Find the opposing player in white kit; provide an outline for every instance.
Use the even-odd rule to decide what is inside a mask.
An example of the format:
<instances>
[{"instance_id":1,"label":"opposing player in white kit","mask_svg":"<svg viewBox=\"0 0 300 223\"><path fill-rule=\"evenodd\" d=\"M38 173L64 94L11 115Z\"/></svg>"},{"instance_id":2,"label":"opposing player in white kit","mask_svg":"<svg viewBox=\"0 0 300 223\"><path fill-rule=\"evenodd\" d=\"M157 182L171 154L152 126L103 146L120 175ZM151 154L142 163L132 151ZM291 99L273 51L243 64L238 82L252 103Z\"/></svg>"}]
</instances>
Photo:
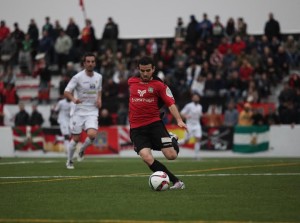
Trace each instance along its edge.
<instances>
[{"instance_id":1,"label":"opposing player in white kit","mask_svg":"<svg viewBox=\"0 0 300 223\"><path fill-rule=\"evenodd\" d=\"M201 145L200 140L201 142L202 132L200 121L200 119L202 115L202 106L200 103L200 97L198 94L194 93L193 95L192 93L192 101L186 104L180 112L180 113L185 120L186 121L187 129L188 130L185 134L185 136L183 140L179 140L179 145L182 145L186 143L191 137L195 137L194 152L195 150L195 158L198 159L199 157L199 153Z\"/></svg>"},{"instance_id":2,"label":"opposing player in white kit","mask_svg":"<svg viewBox=\"0 0 300 223\"><path fill-rule=\"evenodd\" d=\"M66 99L63 99L59 100L54 109L57 113L58 111L58 118L57 120L60 126L60 131L64 138L64 144L65 150L66 152L69 144L69 142L71 133L70 130L70 116L71 102L70 100L65 98Z\"/></svg>"},{"instance_id":3,"label":"opposing player in white kit","mask_svg":"<svg viewBox=\"0 0 300 223\"><path fill-rule=\"evenodd\" d=\"M72 77L65 89L64 96L70 100L75 104L71 109L70 128L72 134L72 138L69 144L67 153L68 157L66 165L68 169L74 169L73 161L72 161L76 148L76 146L80 139L80 135L84 129L88 136L79 151L78 158L79 161L83 159L84 152L87 147L92 144L97 134L98 128L98 121L99 109L102 105L102 75L94 71L96 64L96 60L95 55L91 53L86 53L83 58L83 63L84 69Z\"/></svg>"}]
</instances>

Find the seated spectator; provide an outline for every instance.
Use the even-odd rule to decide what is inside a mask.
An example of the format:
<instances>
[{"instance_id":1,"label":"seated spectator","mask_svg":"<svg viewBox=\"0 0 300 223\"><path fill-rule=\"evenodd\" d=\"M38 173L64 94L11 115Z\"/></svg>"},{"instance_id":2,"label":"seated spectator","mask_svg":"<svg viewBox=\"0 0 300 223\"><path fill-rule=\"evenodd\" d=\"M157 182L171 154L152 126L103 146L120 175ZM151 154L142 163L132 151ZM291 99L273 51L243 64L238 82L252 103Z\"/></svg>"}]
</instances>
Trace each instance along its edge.
<instances>
[{"instance_id":1,"label":"seated spectator","mask_svg":"<svg viewBox=\"0 0 300 223\"><path fill-rule=\"evenodd\" d=\"M230 127L232 127L238 124L238 120L239 114L237 109L236 109L234 101L230 101L228 104L227 109L225 111L224 116L224 120L223 125Z\"/></svg>"},{"instance_id":2,"label":"seated spectator","mask_svg":"<svg viewBox=\"0 0 300 223\"><path fill-rule=\"evenodd\" d=\"M251 126L253 123L252 115L253 117L252 107L250 103L245 103L243 107L243 109L239 114L238 125L243 126Z\"/></svg>"},{"instance_id":3,"label":"seated spectator","mask_svg":"<svg viewBox=\"0 0 300 223\"><path fill-rule=\"evenodd\" d=\"M29 119L29 125L34 126L40 126L38 127L42 126L42 125L44 121L44 119L42 115L37 109L37 105L32 105L32 112Z\"/></svg>"},{"instance_id":4,"label":"seated spectator","mask_svg":"<svg viewBox=\"0 0 300 223\"><path fill-rule=\"evenodd\" d=\"M255 125L260 126L265 124L265 120L262 109L258 108L254 108L253 110L252 121L253 119L252 124Z\"/></svg>"},{"instance_id":5,"label":"seated spectator","mask_svg":"<svg viewBox=\"0 0 300 223\"><path fill-rule=\"evenodd\" d=\"M275 109L271 109L267 112L269 113L265 115L265 124L268 125L275 125L280 123L279 117Z\"/></svg>"},{"instance_id":6,"label":"seated spectator","mask_svg":"<svg viewBox=\"0 0 300 223\"><path fill-rule=\"evenodd\" d=\"M16 113L14 122L15 126L15 127L20 126L24 126L29 125L29 119L30 117L28 113L25 109L25 105L22 103L20 103L19 106L19 112Z\"/></svg>"},{"instance_id":7,"label":"seated spectator","mask_svg":"<svg viewBox=\"0 0 300 223\"><path fill-rule=\"evenodd\" d=\"M215 80L212 73L208 73L205 83L204 90L204 95L210 97L212 97L216 95L217 91L215 84Z\"/></svg>"},{"instance_id":8,"label":"seated spectator","mask_svg":"<svg viewBox=\"0 0 300 223\"><path fill-rule=\"evenodd\" d=\"M19 100L19 95L18 97L17 91L14 85L12 84L7 84L5 88L2 93L3 95L4 103L7 104L18 104Z\"/></svg>"},{"instance_id":9,"label":"seated spectator","mask_svg":"<svg viewBox=\"0 0 300 223\"><path fill-rule=\"evenodd\" d=\"M113 125L113 122L112 117L107 109L103 108L100 112L98 120L98 125L101 126L108 126Z\"/></svg>"},{"instance_id":10,"label":"seated spectator","mask_svg":"<svg viewBox=\"0 0 300 223\"><path fill-rule=\"evenodd\" d=\"M194 79L193 81L190 90L191 88L191 93L196 93L201 96L205 95L204 94L205 82L205 78L202 76L200 74L196 80Z\"/></svg>"}]
</instances>

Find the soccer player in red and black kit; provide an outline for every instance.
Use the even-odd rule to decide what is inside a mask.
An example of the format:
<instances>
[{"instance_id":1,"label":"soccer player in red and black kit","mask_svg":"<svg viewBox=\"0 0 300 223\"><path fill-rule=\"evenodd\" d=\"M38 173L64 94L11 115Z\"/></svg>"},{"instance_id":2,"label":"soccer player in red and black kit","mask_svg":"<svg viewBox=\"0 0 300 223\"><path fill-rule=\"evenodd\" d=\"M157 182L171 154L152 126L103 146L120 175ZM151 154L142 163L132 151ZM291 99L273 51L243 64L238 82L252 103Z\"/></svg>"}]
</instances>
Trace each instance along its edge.
<instances>
[{"instance_id":1,"label":"soccer player in red and black kit","mask_svg":"<svg viewBox=\"0 0 300 223\"><path fill-rule=\"evenodd\" d=\"M187 128L186 124L184 123L176 106L174 98L171 91L167 85L162 82L155 74L155 68L153 59L149 57L144 57L140 59L138 66L140 75L129 78L128 82L130 95L129 100L129 113L130 133L130 137L133 143L136 152L149 167L153 172L158 171L163 171L167 173L173 185L169 189L184 189L186 185L172 173L160 162L153 157L151 150L160 150L168 160L173 160L177 158L179 150L177 140L173 137L171 137L160 117L160 107L163 103L168 107L171 113L177 122L178 126L185 129Z\"/></svg>"}]
</instances>

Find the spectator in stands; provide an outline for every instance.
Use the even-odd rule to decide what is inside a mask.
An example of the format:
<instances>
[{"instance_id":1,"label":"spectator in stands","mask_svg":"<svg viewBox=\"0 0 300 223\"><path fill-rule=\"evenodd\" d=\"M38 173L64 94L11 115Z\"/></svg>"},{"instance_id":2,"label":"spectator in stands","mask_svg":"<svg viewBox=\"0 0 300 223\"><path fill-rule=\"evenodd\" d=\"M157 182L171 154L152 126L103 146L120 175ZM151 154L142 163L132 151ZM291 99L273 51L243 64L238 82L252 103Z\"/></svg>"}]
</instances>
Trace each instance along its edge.
<instances>
[{"instance_id":1,"label":"spectator in stands","mask_svg":"<svg viewBox=\"0 0 300 223\"><path fill-rule=\"evenodd\" d=\"M68 36L72 39L73 45L76 45L76 43L78 39L80 34L80 31L79 27L75 22L73 18L71 18L73 17L69 18L69 21L65 31Z\"/></svg>"},{"instance_id":2,"label":"spectator in stands","mask_svg":"<svg viewBox=\"0 0 300 223\"><path fill-rule=\"evenodd\" d=\"M177 20L177 26L175 28L175 36L174 34L175 47L179 47L182 46L183 43L185 39L186 33L186 27L185 29L182 17L178 17Z\"/></svg>"},{"instance_id":3,"label":"spectator in stands","mask_svg":"<svg viewBox=\"0 0 300 223\"><path fill-rule=\"evenodd\" d=\"M239 114L237 108L236 110L235 104L233 100L231 100L228 104L224 114L224 120L223 125L230 127L232 127L238 124L238 118Z\"/></svg>"},{"instance_id":4,"label":"spectator in stands","mask_svg":"<svg viewBox=\"0 0 300 223\"><path fill-rule=\"evenodd\" d=\"M224 35L224 27L220 20L220 19L219 15L216 15L215 18L215 20L213 24L212 25L212 37L214 41L215 46L219 46L217 45L219 44L221 39Z\"/></svg>"},{"instance_id":5,"label":"spectator in stands","mask_svg":"<svg viewBox=\"0 0 300 223\"><path fill-rule=\"evenodd\" d=\"M211 37L212 33L212 22L208 19L208 15L205 13L203 13L203 19L200 23L199 21L198 28L198 30L200 39L204 41L209 37Z\"/></svg>"},{"instance_id":6,"label":"spectator in stands","mask_svg":"<svg viewBox=\"0 0 300 223\"><path fill-rule=\"evenodd\" d=\"M243 18L241 17L240 16L237 20L237 27L236 34L242 38L240 39L243 39L244 40L247 35L247 25Z\"/></svg>"},{"instance_id":7,"label":"spectator in stands","mask_svg":"<svg viewBox=\"0 0 300 223\"><path fill-rule=\"evenodd\" d=\"M217 105L213 104L208 108L210 108L206 114L204 115L206 126L211 127L217 127L221 126L223 122L222 117L222 116L217 110Z\"/></svg>"},{"instance_id":8,"label":"spectator in stands","mask_svg":"<svg viewBox=\"0 0 300 223\"><path fill-rule=\"evenodd\" d=\"M0 60L4 68L4 73L8 71L8 69L12 68L14 64L14 59L17 53L17 45L15 40L11 34L8 34L5 39L1 42L0 54L1 56Z\"/></svg>"},{"instance_id":9,"label":"spectator in stands","mask_svg":"<svg viewBox=\"0 0 300 223\"><path fill-rule=\"evenodd\" d=\"M242 92L242 94L244 101L246 101L252 103L256 103L260 102L260 96L256 86L256 84L252 79L248 84L248 85L247 89Z\"/></svg>"},{"instance_id":10,"label":"spectator in stands","mask_svg":"<svg viewBox=\"0 0 300 223\"><path fill-rule=\"evenodd\" d=\"M243 106L243 110L239 113L238 124L238 125L243 126L251 126L253 123L252 115L253 117L252 107L250 103L245 103Z\"/></svg>"},{"instance_id":11,"label":"spectator in stands","mask_svg":"<svg viewBox=\"0 0 300 223\"><path fill-rule=\"evenodd\" d=\"M228 37L224 36L225 37L222 37L220 41L218 46L217 47L218 51L223 55L224 55L228 52L228 48L229 50L231 46L229 41Z\"/></svg>"},{"instance_id":12,"label":"spectator in stands","mask_svg":"<svg viewBox=\"0 0 300 223\"><path fill-rule=\"evenodd\" d=\"M18 61L21 72L21 73L29 75L33 74L32 73L32 65L33 67L32 60L33 44L33 40L31 39L29 34L26 34L24 39L21 44L20 53L19 51Z\"/></svg>"},{"instance_id":13,"label":"spectator in stands","mask_svg":"<svg viewBox=\"0 0 300 223\"><path fill-rule=\"evenodd\" d=\"M14 84L8 83L3 91L4 103L7 104L18 104L19 102L19 97L17 93L17 91Z\"/></svg>"},{"instance_id":14,"label":"spectator in stands","mask_svg":"<svg viewBox=\"0 0 300 223\"><path fill-rule=\"evenodd\" d=\"M47 64L45 58L42 58L37 61L34 73L34 76L40 76L39 90L39 94L38 97L39 103L49 103L50 97L51 79L51 73Z\"/></svg>"},{"instance_id":15,"label":"spectator in stands","mask_svg":"<svg viewBox=\"0 0 300 223\"><path fill-rule=\"evenodd\" d=\"M190 90L192 94L195 93L201 96L204 96L205 80L206 79L202 76L200 75L196 78L198 79L194 79L191 86Z\"/></svg>"},{"instance_id":16,"label":"spectator in stands","mask_svg":"<svg viewBox=\"0 0 300 223\"><path fill-rule=\"evenodd\" d=\"M195 79L196 81L200 75L201 69L201 67L198 63L197 65L194 59L190 59L189 64L189 65L186 70L187 78L187 84L190 88L191 86Z\"/></svg>"},{"instance_id":17,"label":"spectator in stands","mask_svg":"<svg viewBox=\"0 0 300 223\"><path fill-rule=\"evenodd\" d=\"M212 97L216 96L217 92L216 86L216 82L214 77L212 73L210 73L212 72L208 73L205 81L204 91L204 95L208 97Z\"/></svg>"},{"instance_id":18,"label":"spectator in stands","mask_svg":"<svg viewBox=\"0 0 300 223\"><path fill-rule=\"evenodd\" d=\"M18 58L18 54L20 50L22 47L22 41L24 40L25 36L24 32L20 29L18 24L16 21L14 24L14 30L11 34L13 38L14 38L17 45L17 50L16 59L15 57L16 61ZM14 62L17 63L17 61Z\"/></svg>"},{"instance_id":19,"label":"spectator in stands","mask_svg":"<svg viewBox=\"0 0 300 223\"><path fill-rule=\"evenodd\" d=\"M20 103L19 106L19 112L16 113L14 122L15 126L15 127L20 126L24 126L29 125L29 119L30 117L28 113L25 109L25 107L24 103Z\"/></svg>"},{"instance_id":20,"label":"spectator in stands","mask_svg":"<svg viewBox=\"0 0 300 223\"><path fill-rule=\"evenodd\" d=\"M286 42L284 43L283 44L284 47L288 56L289 61L292 67L294 67L294 68L299 66L300 53L299 49L300 50L299 46L300 43L297 42L292 35L289 35L287 38Z\"/></svg>"},{"instance_id":21,"label":"spectator in stands","mask_svg":"<svg viewBox=\"0 0 300 223\"><path fill-rule=\"evenodd\" d=\"M49 36L48 31L44 30L42 34L42 38L39 41L38 49L38 53L41 54L41 53L45 54L45 59L47 63L47 64L51 64L53 61L53 43L54 45L53 39Z\"/></svg>"},{"instance_id":22,"label":"spectator in stands","mask_svg":"<svg viewBox=\"0 0 300 223\"><path fill-rule=\"evenodd\" d=\"M284 47L283 46L279 46L274 58L275 62L278 67L279 71L278 74L278 78L280 82L282 79L283 78L289 74L290 68L290 64L289 57Z\"/></svg>"},{"instance_id":23,"label":"spectator in stands","mask_svg":"<svg viewBox=\"0 0 300 223\"><path fill-rule=\"evenodd\" d=\"M62 78L59 82L59 95L60 99L64 98L64 91L71 78L69 75L65 74L61 76L63 77Z\"/></svg>"},{"instance_id":24,"label":"spectator in stands","mask_svg":"<svg viewBox=\"0 0 300 223\"><path fill-rule=\"evenodd\" d=\"M215 70L222 66L223 59L223 55L219 52L218 48L215 48L213 52L210 56L210 57L209 61L213 69Z\"/></svg>"},{"instance_id":25,"label":"spectator in stands","mask_svg":"<svg viewBox=\"0 0 300 223\"><path fill-rule=\"evenodd\" d=\"M54 104L55 105L51 106L49 119L51 127L58 126L59 126L58 119L58 111L55 110L56 105Z\"/></svg>"},{"instance_id":26,"label":"spectator in stands","mask_svg":"<svg viewBox=\"0 0 300 223\"><path fill-rule=\"evenodd\" d=\"M280 123L279 117L277 113L276 109L272 109L272 107L265 116L265 124L268 125L275 125Z\"/></svg>"},{"instance_id":27,"label":"spectator in stands","mask_svg":"<svg viewBox=\"0 0 300 223\"><path fill-rule=\"evenodd\" d=\"M53 29L53 40L55 43L57 39L60 35L62 29L64 31L63 27L61 25L59 20L55 20L54 26Z\"/></svg>"},{"instance_id":28,"label":"spectator in stands","mask_svg":"<svg viewBox=\"0 0 300 223\"><path fill-rule=\"evenodd\" d=\"M50 17L48 16L46 17L45 18L45 22L43 26L42 27L42 33L44 33L46 31L48 34L49 38L51 38L53 42L54 38L54 29L52 23L50 21Z\"/></svg>"},{"instance_id":29,"label":"spectator in stands","mask_svg":"<svg viewBox=\"0 0 300 223\"><path fill-rule=\"evenodd\" d=\"M230 73L227 79L228 98L228 100L234 99L233 100L237 103L240 98L241 94L243 90L242 85L242 83L240 79L238 71L234 71Z\"/></svg>"},{"instance_id":30,"label":"spectator in stands","mask_svg":"<svg viewBox=\"0 0 300 223\"><path fill-rule=\"evenodd\" d=\"M119 32L118 25L114 22L112 17L109 17L107 22L105 25L102 36L102 40L105 47L105 49L106 49L110 48L114 54L117 52L118 46L118 42Z\"/></svg>"},{"instance_id":31,"label":"spectator in stands","mask_svg":"<svg viewBox=\"0 0 300 223\"><path fill-rule=\"evenodd\" d=\"M280 93L278 97L278 98L280 105L283 105L289 102L294 103L294 102L296 98L296 93L295 89L290 87L288 82L286 82L283 84L283 88Z\"/></svg>"},{"instance_id":32,"label":"spectator in stands","mask_svg":"<svg viewBox=\"0 0 300 223\"><path fill-rule=\"evenodd\" d=\"M82 29L81 34L81 41L82 45L81 48L82 52L92 52L95 50L96 46L96 40L94 28L92 25L92 21L90 19L86 19L85 22L85 27Z\"/></svg>"},{"instance_id":33,"label":"spectator in stands","mask_svg":"<svg viewBox=\"0 0 300 223\"><path fill-rule=\"evenodd\" d=\"M128 110L125 105L124 103L120 103L117 111L117 124L120 125L127 125L128 123Z\"/></svg>"},{"instance_id":34,"label":"spectator in stands","mask_svg":"<svg viewBox=\"0 0 300 223\"><path fill-rule=\"evenodd\" d=\"M242 39L240 35L238 35L235 37L235 41L231 44L233 45L231 45L233 54L237 55L237 56L241 55L241 54L245 49L246 48L246 44L244 40Z\"/></svg>"},{"instance_id":35,"label":"spectator in stands","mask_svg":"<svg viewBox=\"0 0 300 223\"><path fill-rule=\"evenodd\" d=\"M3 41L7 38L10 33L10 31L9 27L6 26L6 22L3 20L1 20L0 25L0 45L1 45Z\"/></svg>"},{"instance_id":36,"label":"spectator in stands","mask_svg":"<svg viewBox=\"0 0 300 223\"><path fill-rule=\"evenodd\" d=\"M102 108L99 114L98 121L98 125L101 126L109 126L113 125L113 122L112 117L109 112L106 108Z\"/></svg>"},{"instance_id":37,"label":"spectator in stands","mask_svg":"<svg viewBox=\"0 0 300 223\"><path fill-rule=\"evenodd\" d=\"M300 115L299 112L297 112L295 105L293 101L288 101L280 105L278 109L279 117L279 119L281 124L291 124L292 126L300 123L299 119Z\"/></svg>"},{"instance_id":38,"label":"spectator in stands","mask_svg":"<svg viewBox=\"0 0 300 223\"><path fill-rule=\"evenodd\" d=\"M239 75L243 85L243 87L245 90L248 86L249 81L253 79L253 74L254 70L252 66L247 59L243 59L242 63L239 70Z\"/></svg>"},{"instance_id":39,"label":"spectator in stands","mask_svg":"<svg viewBox=\"0 0 300 223\"><path fill-rule=\"evenodd\" d=\"M264 33L267 37L270 42L274 36L278 38L279 39L281 39L281 33L279 21L275 20L273 13L269 13L269 20L265 23L264 32Z\"/></svg>"},{"instance_id":40,"label":"spectator in stands","mask_svg":"<svg viewBox=\"0 0 300 223\"><path fill-rule=\"evenodd\" d=\"M253 120L252 124L258 126L265 125L265 118L263 114L263 110L260 108L254 108L253 111L252 120Z\"/></svg>"},{"instance_id":41,"label":"spectator in stands","mask_svg":"<svg viewBox=\"0 0 300 223\"><path fill-rule=\"evenodd\" d=\"M190 21L187 27L186 32L186 42L190 48L193 48L195 46L198 39L198 31L197 33L198 26L198 22L195 17L196 16L192 15L190 17Z\"/></svg>"},{"instance_id":42,"label":"spectator in stands","mask_svg":"<svg viewBox=\"0 0 300 223\"><path fill-rule=\"evenodd\" d=\"M270 82L267 77L267 75L264 71L264 73L262 73L260 78L257 81L257 86L259 94L261 99L265 101L263 102L267 102L268 97L271 93L271 86Z\"/></svg>"},{"instance_id":43,"label":"spectator in stands","mask_svg":"<svg viewBox=\"0 0 300 223\"><path fill-rule=\"evenodd\" d=\"M61 29L57 38L55 42L54 48L56 53L59 71L61 73L63 73L66 69L66 65L69 60L69 54L73 43L72 42L71 38L67 35L66 35L64 30Z\"/></svg>"},{"instance_id":44,"label":"spectator in stands","mask_svg":"<svg viewBox=\"0 0 300 223\"><path fill-rule=\"evenodd\" d=\"M30 37L30 38L32 41L32 58L34 58L38 47L39 39L39 30L36 23L34 19L31 19L30 22L29 27L28 25L27 33Z\"/></svg>"},{"instance_id":45,"label":"spectator in stands","mask_svg":"<svg viewBox=\"0 0 300 223\"><path fill-rule=\"evenodd\" d=\"M37 105L35 104L33 104L32 107L32 112L29 119L29 125L34 126L36 126L41 127L44 121L44 119L42 115L37 109Z\"/></svg>"},{"instance_id":46,"label":"spectator in stands","mask_svg":"<svg viewBox=\"0 0 300 223\"><path fill-rule=\"evenodd\" d=\"M300 89L300 74L296 73L294 73L290 75L289 78L288 82L290 87L296 89Z\"/></svg>"},{"instance_id":47,"label":"spectator in stands","mask_svg":"<svg viewBox=\"0 0 300 223\"><path fill-rule=\"evenodd\" d=\"M226 25L225 30L225 34L228 38L230 43L231 41L232 43L233 38L236 33L235 21L234 20L232 17L230 17L227 22Z\"/></svg>"}]
</instances>

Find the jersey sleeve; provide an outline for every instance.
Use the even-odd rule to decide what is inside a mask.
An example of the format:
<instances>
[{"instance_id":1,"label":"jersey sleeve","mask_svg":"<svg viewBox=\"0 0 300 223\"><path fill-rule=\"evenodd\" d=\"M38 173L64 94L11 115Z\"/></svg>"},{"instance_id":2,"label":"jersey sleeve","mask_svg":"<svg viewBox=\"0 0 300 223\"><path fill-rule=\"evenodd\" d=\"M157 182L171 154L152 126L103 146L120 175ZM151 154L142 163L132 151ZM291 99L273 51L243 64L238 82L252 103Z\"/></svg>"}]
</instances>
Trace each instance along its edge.
<instances>
[{"instance_id":1,"label":"jersey sleeve","mask_svg":"<svg viewBox=\"0 0 300 223\"><path fill-rule=\"evenodd\" d=\"M74 90L76 86L78 81L78 77L76 76L72 77L72 78L69 82L66 88L65 87L65 91L69 92L73 92L73 90Z\"/></svg>"},{"instance_id":2,"label":"jersey sleeve","mask_svg":"<svg viewBox=\"0 0 300 223\"><path fill-rule=\"evenodd\" d=\"M162 100L163 100L167 107L171 106L171 105L175 104L175 100L171 91L169 87L166 85L162 83L160 85L159 91L159 95Z\"/></svg>"}]
</instances>

